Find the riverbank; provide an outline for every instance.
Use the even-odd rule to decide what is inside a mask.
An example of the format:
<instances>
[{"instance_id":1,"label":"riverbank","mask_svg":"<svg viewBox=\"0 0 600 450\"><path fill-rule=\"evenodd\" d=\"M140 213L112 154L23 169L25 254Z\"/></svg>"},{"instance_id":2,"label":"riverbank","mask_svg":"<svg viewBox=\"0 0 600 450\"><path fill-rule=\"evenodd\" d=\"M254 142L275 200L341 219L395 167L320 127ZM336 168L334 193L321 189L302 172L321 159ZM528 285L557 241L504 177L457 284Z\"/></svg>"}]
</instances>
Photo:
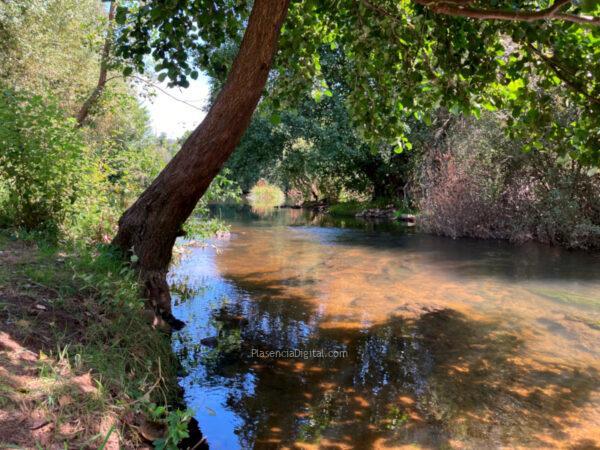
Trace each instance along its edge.
<instances>
[{"instance_id":1,"label":"riverbank","mask_svg":"<svg viewBox=\"0 0 600 450\"><path fill-rule=\"evenodd\" d=\"M371 219L383 219L394 220L398 219L402 220L403 216L416 214L414 210L407 208L400 204L391 201L387 199L367 201L356 201L354 200L334 203L320 202L305 202L297 206L285 206L287 207L308 209L324 213L337 218L348 218L361 217Z\"/></svg>"},{"instance_id":2,"label":"riverbank","mask_svg":"<svg viewBox=\"0 0 600 450\"><path fill-rule=\"evenodd\" d=\"M169 335L150 328L151 317L145 312L134 274L104 248L60 248L43 242L26 239L14 234L0 234L0 447L29 448L150 448L152 440L161 439L166 448L175 448L176 442L185 436L189 417L186 412L168 407L178 404L177 362L172 354Z\"/></svg>"},{"instance_id":3,"label":"riverbank","mask_svg":"<svg viewBox=\"0 0 600 450\"><path fill-rule=\"evenodd\" d=\"M592 221L584 218L579 219L575 217L548 219L551 214L558 214L556 208L543 212L544 219L524 216L510 218L518 212L489 207L488 212L481 217L481 212L477 207L466 207L457 200L450 203L446 209L438 210L439 203L431 202L435 207L428 207L424 209L406 208L402 203L387 199L370 201L348 201L329 204L321 202L306 202L300 207L323 213L338 219L355 218L378 221L400 221L410 226L419 225L419 231L429 234L457 238L472 238L486 240L503 240L517 245L532 242L559 247L597 252L600 248L600 228L597 223L597 219ZM474 217L475 210L480 216Z\"/></svg>"}]
</instances>

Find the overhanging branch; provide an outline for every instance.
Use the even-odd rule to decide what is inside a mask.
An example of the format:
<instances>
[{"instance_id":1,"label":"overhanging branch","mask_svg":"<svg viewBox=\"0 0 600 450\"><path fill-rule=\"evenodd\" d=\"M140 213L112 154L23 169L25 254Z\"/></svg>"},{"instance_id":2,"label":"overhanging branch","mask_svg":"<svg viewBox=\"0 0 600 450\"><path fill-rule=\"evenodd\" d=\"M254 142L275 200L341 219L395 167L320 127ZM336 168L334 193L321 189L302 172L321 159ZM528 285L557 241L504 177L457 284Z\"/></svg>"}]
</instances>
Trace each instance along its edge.
<instances>
[{"instance_id":1,"label":"overhanging branch","mask_svg":"<svg viewBox=\"0 0 600 450\"><path fill-rule=\"evenodd\" d=\"M436 13L452 16L470 18L482 20L496 20L517 21L532 22L540 20L560 20L583 24L596 25L600 25L600 17L563 13L559 12L561 8L570 4L572 0L557 0L550 7L536 11L530 11L520 10L514 11L504 10L482 9L469 6L473 0L413 0L418 4L425 6L432 11Z\"/></svg>"},{"instance_id":2,"label":"overhanging branch","mask_svg":"<svg viewBox=\"0 0 600 450\"><path fill-rule=\"evenodd\" d=\"M541 51L533 45L527 42L526 46L536 55L554 72L557 77L572 89L579 93L589 100L600 105L600 99L592 95L585 89L584 84L571 78L565 73L566 71L563 67L553 60L553 58L547 56Z\"/></svg>"},{"instance_id":3,"label":"overhanging branch","mask_svg":"<svg viewBox=\"0 0 600 450\"><path fill-rule=\"evenodd\" d=\"M416 3L426 7L436 13L450 16L461 17L483 20L498 20L532 22L542 20L559 20L596 26L600 25L600 17L585 15L581 15L559 12L564 7L571 4L571 0L556 0L550 7L536 11L518 10L516 11L490 9L471 7L475 0L412 0ZM380 14L397 19L397 15L376 4L369 0L362 0L363 4L368 8Z\"/></svg>"}]
</instances>

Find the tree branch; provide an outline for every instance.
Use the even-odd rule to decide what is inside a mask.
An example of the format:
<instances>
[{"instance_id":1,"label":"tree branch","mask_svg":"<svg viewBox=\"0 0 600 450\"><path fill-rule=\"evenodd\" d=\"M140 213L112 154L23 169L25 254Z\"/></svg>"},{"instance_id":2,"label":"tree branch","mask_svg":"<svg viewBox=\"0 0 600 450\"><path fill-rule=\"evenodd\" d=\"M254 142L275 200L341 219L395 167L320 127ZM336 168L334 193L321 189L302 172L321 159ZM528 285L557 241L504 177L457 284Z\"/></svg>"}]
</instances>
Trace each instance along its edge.
<instances>
[{"instance_id":1,"label":"tree branch","mask_svg":"<svg viewBox=\"0 0 600 450\"><path fill-rule=\"evenodd\" d=\"M142 77L136 76L135 75L130 77L140 81L160 91L164 94L175 100L184 104L199 111L204 112L204 109L177 97L173 95L155 83Z\"/></svg>"},{"instance_id":2,"label":"tree branch","mask_svg":"<svg viewBox=\"0 0 600 450\"><path fill-rule=\"evenodd\" d=\"M551 58L543 54L544 53L528 42L526 46L541 59L549 67L550 67L557 77L567 85L577 92L579 93L589 100L597 104L600 104L600 99L588 93L584 86L579 82L571 79L564 74L565 70L555 61Z\"/></svg>"},{"instance_id":3,"label":"tree branch","mask_svg":"<svg viewBox=\"0 0 600 450\"><path fill-rule=\"evenodd\" d=\"M471 18L482 20L497 20L518 21L533 22L533 21L554 19L583 24L600 25L600 17L562 13L559 12L561 8L571 3L571 0L556 0L550 7L536 11L526 11L520 10L516 11L484 9L476 8L469 6L464 6L472 3L468 0L414 0L416 3L424 6L436 13L452 16Z\"/></svg>"},{"instance_id":4,"label":"tree branch","mask_svg":"<svg viewBox=\"0 0 600 450\"><path fill-rule=\"evenodd\" d=\"M97 84L93 91L85 101L78 112L76 118L78 127L82 127L89 115L91 110L103 93L107 82L108 64L111 52L112 34L117 4L117 0L109 2L108 25L105 40L102 51L101 56L99 76Z\"/></svg>"}]
</instances>

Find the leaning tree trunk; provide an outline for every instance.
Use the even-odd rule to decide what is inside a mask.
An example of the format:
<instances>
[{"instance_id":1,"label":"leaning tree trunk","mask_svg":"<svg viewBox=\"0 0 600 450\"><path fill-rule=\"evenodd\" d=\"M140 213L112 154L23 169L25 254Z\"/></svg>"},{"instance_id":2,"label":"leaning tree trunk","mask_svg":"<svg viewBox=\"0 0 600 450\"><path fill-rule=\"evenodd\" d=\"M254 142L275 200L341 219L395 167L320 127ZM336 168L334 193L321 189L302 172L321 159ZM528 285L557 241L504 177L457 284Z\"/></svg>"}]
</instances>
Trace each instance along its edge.
<instances>
[{"instance_id":1,"label":"leaning tree trunk","mask_svg":"<svg viewBox=\"0 0 600 450\"><path fill-rule=\"evenodd\" d=\"M250 121L265 85L276 49L279 32L287 11L289 0L255 0L246 30L239 51L223 88L204 120L189 137L175 156L149 187L119 220L119 230L112 243L130 254L137 255L136 266L139 272L145 296L154 308L157 320L165 319L174 329L183 326L171 315L171 301L166 276L176 238L182 234L182 225L192 212L201 197L239 142Z\"/></svg>"},{"instance_id":2,"label":"leaning tree trunk","mask_svg":"<svg viewBox=\"0 0 600 450\"><path fill-rule=\"evenodd\" d=\"M112 29L115 17L117 1L111 1L109 8L107 33L102 51L100 65L100 73L96 86L89 96L85 101L78 112L76 118L78 126L81 127L85 122L93 106L97 103L105 88L107 82L108 66L108 62L110 57L112 37Z\"/></svg>"}]
</instances>

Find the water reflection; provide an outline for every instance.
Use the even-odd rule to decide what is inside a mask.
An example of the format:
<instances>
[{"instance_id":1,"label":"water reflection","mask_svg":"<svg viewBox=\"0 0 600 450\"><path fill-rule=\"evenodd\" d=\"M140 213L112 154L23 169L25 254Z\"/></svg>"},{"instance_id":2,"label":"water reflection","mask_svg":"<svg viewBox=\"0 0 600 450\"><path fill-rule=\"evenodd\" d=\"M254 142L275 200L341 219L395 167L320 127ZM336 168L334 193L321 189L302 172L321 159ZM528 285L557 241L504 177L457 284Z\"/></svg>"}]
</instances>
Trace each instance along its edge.
<instances>
[{"instance_id":1,"label":"water reflection","mask_svg":"<svg viewBox=\"0 0 600 450\"><path fill-rule=\"evenodd\" d=\"M171 274L180 301L175 313L191 324L175 339L187 373L182 382L188 399L212 448L498 448L504 446L594 448L600 443L599 307L598 260L593 256L533 246L522 249L495 242L461 241L395 233L378 225L352 224L363 229L312 225L320 219L291 209L263 219L236 213L232 241L193 251ZM347 351L346 358L266 359L253 356L252 350L321 349ZM234 333L240 340L216 349L200 345L200 339L219 333ZM223 325L223 317L248 319Z\"/></svg>"}]
</instances>

